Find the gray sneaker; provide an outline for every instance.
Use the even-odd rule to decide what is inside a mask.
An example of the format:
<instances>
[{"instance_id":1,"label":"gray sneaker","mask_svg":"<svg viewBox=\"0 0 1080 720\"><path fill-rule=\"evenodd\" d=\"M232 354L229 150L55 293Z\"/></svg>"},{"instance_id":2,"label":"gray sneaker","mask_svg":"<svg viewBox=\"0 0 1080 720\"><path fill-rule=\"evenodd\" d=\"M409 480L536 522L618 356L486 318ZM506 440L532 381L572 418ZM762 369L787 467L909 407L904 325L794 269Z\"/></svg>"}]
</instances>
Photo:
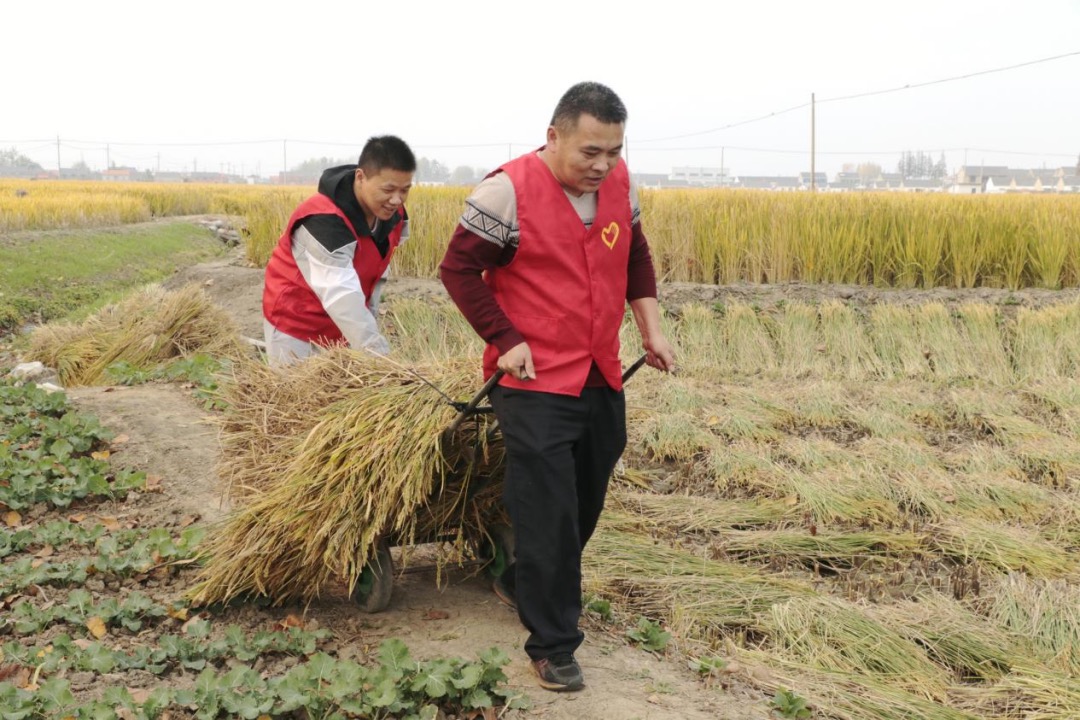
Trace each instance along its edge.
<instances>
[{"instance_id":1,"label":"gray sneaker","mask_svg":"<svg viewBox=\"0 0 1080 720\"><path fill-rule=\"evenodd\" d=\"M558 653L547 658L532 661L532 667L538 676L540 686L545 689L556 691L576 691L584 688L584 680L582 670L572 654L568 653Z\"/></svg>"}]
</instances>

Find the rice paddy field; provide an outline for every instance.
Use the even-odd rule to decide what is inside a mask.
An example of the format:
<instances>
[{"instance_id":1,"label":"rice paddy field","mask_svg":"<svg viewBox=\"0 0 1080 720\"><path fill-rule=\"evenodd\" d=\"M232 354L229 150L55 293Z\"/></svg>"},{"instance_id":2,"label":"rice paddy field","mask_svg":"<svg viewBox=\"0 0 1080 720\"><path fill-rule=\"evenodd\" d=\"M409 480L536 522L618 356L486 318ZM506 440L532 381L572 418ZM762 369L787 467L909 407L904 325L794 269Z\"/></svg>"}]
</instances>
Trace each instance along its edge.
<instances>
[{"instance_id":1,"label":"rice paddy field","mask_svg":"<svg viewBox=\"0 0 1080 720\"><path fill-rule=\"evenodd\" d=\"M1080 286L1080 197L1013 195L979 196L854 193L823 194L696 190L642 190L642 210L659 277L664 281L781 283L790 281L870 284L882 287L950 287L1055 288ZM144 221L158 217L212 213L240 217L244 228L248 261L264 265L293 207L312 191L305 187L132 183L21 181L0 179L0 233L62 227L87 227ZM404 276L433 276L469 188L420 186L413 190L408 207L412 221L412 238L396 259L396 270Z\"/></svg>"},{"instance_id":2,"label":"rice paddy field","mask_svg":"<svg viewBox=\"0 0 1080 720\"><path fill-rule=\"evenodd\" d=\"M599 530L585 552L588 599L611 604L611 622L631 627L644 617L672 634L666 655L693 668L718 695L737 683L769 696L785 690L806 699L817 719L1080 719L1080 306L1069 292L1026 304L1024 289L1061 290L1080 286L1080 198L782 194L706 191L650 191L643 194L643 220L662 281L774 284L770 302L666 303L664 325L677 348L680 370L670 377L644 369L627 386L629 442ZM122 203L139 219L171 214L221 213L245 219L248 262L264 262L285 216L306 189L177 187L116 188L33 183L23 198L0 182L0 232L46 226L114 223ZM479 357L480 343L449 301L389 294L385 319L396 359L419 366ZM397 261L397 276L432 277L467 190L419 187L411 196L412 238ZM985 287L1012 290L1015 302L942 301L939 293L908 302L783 298L784 284L795 281L912 289ZM60 365L98 369L98 364L66 361L43 334L37 347ZM625 364L637 359L639 342L629 317L623 331ZM58 346L71 346L71 329L51 332ZM66 187L78 212L60 200Z\"/></svg>"}]
</instances>

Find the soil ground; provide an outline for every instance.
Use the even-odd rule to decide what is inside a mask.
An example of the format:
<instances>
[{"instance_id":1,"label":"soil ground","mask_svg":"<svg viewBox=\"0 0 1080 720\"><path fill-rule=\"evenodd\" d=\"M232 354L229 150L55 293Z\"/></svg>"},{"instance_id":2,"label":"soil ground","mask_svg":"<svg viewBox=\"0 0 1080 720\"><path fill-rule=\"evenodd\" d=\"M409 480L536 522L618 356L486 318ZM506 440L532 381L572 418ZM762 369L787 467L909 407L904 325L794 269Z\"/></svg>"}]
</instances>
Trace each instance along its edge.
<instances>
[{"instance_id":1,"label":"soil ground","mask_svg":"<svg viewBox=\"0 0 1080 720\"><path fill-rule=\"evenodd\" d=\"M463 572L451 573L438 588L434 571L422 571L396 577L390 608L372 616L360 613L342 592L302 608L258 608L249 606L227 609L218 620L261 629L289 614L302 614L309 624L333 631L333 649L342 657L363 657L386 637L401 637L415 657L458 656L470 658L492 646L500 646L513 660L506 669L511 683L529 693L533 706L521 716L555 719L570 718L730 719L768 717L766 699L733 681L726 690L703 685L680 659L657 657L628 644L618 632L595 622L586 628L587 638L578 655L587 676L586 690L565 696L537 689L521 648L526 635L514 612L499 603L483 578ZM150 503L139 510L141 524L175 524L177 516L196 516L198 522L212 524L227 512L214 469L220 451L215 429L189 391L177 385L152 384L125 388L84 388L69 393L79 407L128 440L114 451L113 461L160 477L163 493L142 498ZM838 300L863 309L879 302L988 302L1010 309L1077 299L1078 291L934 290L885 290L855 286L816 286L793 283L781 285L704 286L688 284L665 284L661 289L661 304L673 310L686 303L742 302L766 309L782 307L783 302ZM261 302L262 270L248 267L238 254L180 270L164 284L171 289L196 282L235 319L245 337L262 337ZM392 278L385 297L433 297L445 294L437 279ZM114 678L119 683L134 684L131 678Z\"/></svg>"}]
</instances>

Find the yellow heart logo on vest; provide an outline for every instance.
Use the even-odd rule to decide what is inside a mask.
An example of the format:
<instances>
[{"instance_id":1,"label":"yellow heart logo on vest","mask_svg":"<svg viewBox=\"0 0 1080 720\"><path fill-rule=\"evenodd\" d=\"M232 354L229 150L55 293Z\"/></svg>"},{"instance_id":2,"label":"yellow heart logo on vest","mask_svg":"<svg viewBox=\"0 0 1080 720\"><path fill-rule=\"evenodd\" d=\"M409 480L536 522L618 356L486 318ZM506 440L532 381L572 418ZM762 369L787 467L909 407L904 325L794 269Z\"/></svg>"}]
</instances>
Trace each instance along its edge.
<instances>
[{"instance_id":1,"label":"yellow heart logo on vest","mask_svg":"<svg viewBox=\"0 0 1080 720\"><path fill-rule=\"evenodd\" d=\"M613 221L601 231L601 238L604 243L609 249L613 249L619 237L620 229L618 223Z\"/></svg>"}]
</instances>

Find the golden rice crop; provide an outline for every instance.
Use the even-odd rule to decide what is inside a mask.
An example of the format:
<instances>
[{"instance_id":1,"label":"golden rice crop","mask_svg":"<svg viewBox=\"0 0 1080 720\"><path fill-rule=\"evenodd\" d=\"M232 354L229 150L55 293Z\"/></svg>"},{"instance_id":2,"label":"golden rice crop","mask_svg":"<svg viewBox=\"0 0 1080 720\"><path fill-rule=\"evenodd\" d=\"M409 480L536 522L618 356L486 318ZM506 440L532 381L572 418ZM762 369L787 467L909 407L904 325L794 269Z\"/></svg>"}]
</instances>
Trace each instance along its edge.
<instances>
[{"instance_id":1,"label":"golden rice crop","mask_svg":"<svg viewBox=\"0 0 1080 720\"><path fill-rule=\"evenodd\" d=\"M953 692L955 706L980 718L1023 718L1027 720L1062 720L1080 717L1080 681L1073 675L1049 671L1043 667L1037 665L1029 667L1022 667L990 685L967 686L955 688Z\"/></svg>"},{"instance_id":2,"label":"golden rice crop","mask_svg":"<svg viewBox=\"0 0 1080 720\"><path fill-rule=\"evenodd\" d=\"M1013 358L1018 378L1033 381L1049 378L1075 378L1080 371L1080 348L1076 347L1080 340L1080 303L1067 303L1036 310L1021 308L1017 315L1014 332Z\"/></svg>"},{"instance_id":3,"label":"golden rice crop","mask_svg":"<svg viewBox=\"0 0 1080 720\"><path fill-rule=\"evenodd\" d=\"M846 601L823 597L798 597L773 605L758 617L760 625L768 637L775 653L798 662L805 663L823 670L873 676L910 691L925 693L933 697L942 697L947 683L947 674L930 659L917 643L874 619L864 607Z\"/></svg>"},{"instance_id":4,"label":"golden rice crop","mask_svg":"<svg viewBox=\"0 0 1080 720\"><path fill-rule=\"evenodd\" d=\"M395 255L394 272L404 276L416 276L433 277L441 260L460 217L464 210L464 202L472 188L448 186L444 187L421 186L413 189L409 195L408 210L410 217L410 238Z\"/></svg>"},{"instance_id":5,"label":"golden rice crop","mask_svg":"<svg viewBox=\"0 0 1080 720\"><path fill-rule=\"evenodd\" d=\"M232 357L242 354L238 330L226 312L214 304L199 286L190 285L176 291L166 291L155 285L132 294L118 304L107 306L80 324L56 323L37 328L31 335L27 356L57 370L61 383L66 386L91 385L102 381L109 366L117 361L125 361L140 369L151 369L162 362L201 353Z\"/></svg>"},{"instance_id":6,"label":"golden rice crop","mask_svg":"<svg viewBox=\"0 0 1080 720\"><path fill-rule=\"evenodd\" d=\"M818 194L666 189L641 191L642 219L660 280L715 283L791 281L857 283L905 287L1072 287L1080 283L1080 196L963 196L934 194L842 193ZM149 217L213 212L246 217L246 254L256 264L265 262L293 206L315 188L269 186L0 180L0 231L101 225L139 221ZM411 194L412 239L401 250L395 265L403 275L433 276L462 210L469 188L420 186ZM16 197L15 190L30 190L26 197Z\"/></svg>"},{"instance_id":7,"label":"golden rice crop","mask_svg":"<svg viewBox=\"0 0 1080 720\"><path fill-rule=\"evenodd\" d=\"M676 535L719 532L724 529L758 527L772 525L782 521L791 514L791 507L779 500L756 499L751 501L721 500L685 495L657 495L652 493L630 492L621 492L611 495L611 505L622 510L626 515L616 518L613 513L607 513L608 521L613 525L624 524L653 532L660 530L673 531Z\"/></svg>"},{"instance_id":8,"label":"golden rice crop","mask_svg":"<svg viewBox=\"0 0 1080 720\"><path fill-rule=\"evenodd\" d=\"M969 518L948 520L936 525L928 540L929 549L942 555L964 561L975 561L987 567L1004 573L1022 571L1034 577L1046 578L1075 577L1079 567L1074 554L1063 548L1043 540L1034 532L1018 527L1009 527Z\"/></svg>"},{"instance_id":9,"label":"golden rice crop","mask_svg":"<svg viewBox=\"0 0 1080 720\"><path fill-rule=\"evenodd\" d=\"M818 325L819 315L816 307L800 303L794 303L785 307L783 313L777 320L776 333L781 374L789 378L801 378L810 375L820 377L829 373L829 365L824 356L824 346L822 342Z\"/></svg>"},{"instance_id":10,"label":"golden rice crop","mask_svg":"<svg viewBox=\"0 0 1080 720\"><path fill-rule=\"evenodd\" d=\"M987 304L965 303L956 308L962 336L969 353L979 359L979 377L999 384L1010 384L1013 379L1013 371L1010 363L1007 340L1003 332L1002 319L996 308Z\"/></svg>"},{"instance_id":11,"label":"golden rice crop","mask_svg":"<svg viewBox=\"0 0 1080 720\"><path fill-rule=\"evenodd\" d=\"M928 695L927 687L909 691L874 677L846 672L826 671L806 663L790 660L762 650L742 649L737 654L739 664L746 663L752 683L772 693L780 689L793 689L809 700L816 713L824 717L840 720L895 720L900 717L909 720L985 720L986 715L976 715L951 707Z\"/></svg>"},{"instance_id":12,"label":"golden rice crop","mask_svg":"<svg viewBox=\"0 0 1080 720\"><path fill-rule=\"evenodd\" d=\"M233 214L237 205L229 199L258 191L245 186L191 183L175 184L142 182L52 181L26 181L0 178L0 232L24 230L93 227L141 222L157 217L212 213Z\"/></svg>"},{"instance_id":13,"label":"golden rice crop","mask_svg":"<svg viewBox=\"0 0 1080 720\"><path fill-rule=\"evenodd\" d=\"M1068 380L1080 373L1080 303L1069 302L1036 309L1020 308L1014 318L1006 319L994 305L967 302L954 310L937 301L911 305L883 304L872 307L865 318L847 304L832 300L819 305L797 302L787 303L774 313L764 313L746 304L734 303L707 307L696 303L680 307L670 334L679 351L680 365L696 378L721 382L734 375L790 378L819 377L858 379L922 378L943 380L978 379L1004 385L1048 379Z\"/></svg>"},{"instance_id":14,"label":"golden rice crop","mask_svg":"<svg viewBox=\"0 0 1080 720\"><path fill-rule=\"evenodd\" d=\"M936 663L951 670L962 681L993 681L1010 672L1013 661L1029 660L1022 651L1022 639L1011 630L973 612L958 602L939 594L926 593L915 599L902 601L891 605L871 608L871 615L878 621L919 646Z\"/></svg>"},{"instance_id":15,"label":"golden rice crop","mask_svg":"<svg viewBox=\"0 0 1080 720\"><path fill-rule=\"evenodd\" d=\"M988 615L1001 627L1030 643L1033 655L1048 666L1075 677L1080 675L1080 587L1058 580L1035 579L1019 573L1012 573L997 582L991 590L988 601Z\"/></svg>"},{"instance_id":16,"label":"golden rice crop","mask_svg":"<svg viewBox=\"0 0 1080 720\"><path fill-rule=\"evenodd\" d=\"M791 597L812 592L805 585L770 577L736 563L714 560L661 543L636 533L622 531L607 525L605 518L586 548L583 559L583 576L587 590L609 598L617 608L632 614L641 614L664 621L682 638L714 643L726 635L744 630L754 625L757 614Z\"/></svg>"},{"instance_id":17,"label":"golden rice crop","mask_svg":"<svg viewBox=\"0 0 1080 720\"><path fill-rule=\"evenodd\" d=\"M777 369L776 349L771 339L770 330L771 322L752 308L741 304L730 305L724 320L725 333L722 348L726 355L726 363L733 371L747 374L770 373Z\"/></svg>"},{"instance_id":18,"label":"golden rice crop","mask_svg":"<svg viewBox=\"0 0 1080 720\"><path fill-rule=\"evenodd\" d=\"M884 377L918 378L927 376L930 372L930 367L927 361L928 354L918 341L918 331L915 317L910 308L890 303L882 303L871 308L869 314L870 336L882 367Z\"/></svg>"},{"instance_id":19,"label":"golden rice crop","mask_svg":"<svg viewBox=\"0 0 1080 720\"><path fill-rule=\"evenodd\" d=\"M1002 196L908 195L881 193L835 194L772 193L723 190L643 190L641 215L661 278L672 281L715 282L778 282L800 280L811 282L870 283L880 286L1020 287L1030 285L1054 287L1075 285L1080 231L1080 198L1069 196Z\"/></svg>"},{"instance_id":20,"label":"golden rice crop","mask_svg":"<svg viewBox=\"0 0 1080 720\"><path fill-rule=\"evenodd\" d=\"M277 603L317 598L330 582L343 581L351 593L377 541L387 539L410 545L416 541L453 540L459 547L476 546L492 523L503 518L498 494L503 456L498 436L486 442L487 415L463 425L447 446L441 436L457 412L420 375L452 397L467 399L482 384L476 360L450 361L409 370L385 358L338 349L282 370L287 378L279 396L264 390L266 417L286 434L270 440L262 427L247 431L255 438L246 449L239 440L235 448L245 455L227 465L256 487L246 487L245 504L229 515L204 548L205 563L191 597L201 605L252 595L266 596ZM273 408L273 402L288 403L305 384L323 405L315 409L304 399L300 408ZM488 490L473 503L466 503L472 484L487 482ZM266 371L253 370L244 382L275 382ZM261 449L275 440L284 446L269 459L258 456ZM475 465L465 458L472 443L478 443ZM252 403L244 412L247 417L257 417L259 403ZM256 465L265 478L254 482Z\"/></svg>"},{"instance_id":21,"label":"golden rice crop","mask_svg":"<svg viewBox=\"0 0 1080 720\"><path fill-rule=\"evenodd\" d=\"M387 295L386 312L392 328L387 328L387 334L392 336L391 341L395 356L406 360L426 363L435 362L447 357L473 356L479 358L485 345L458 309L448 300L440 298L391 298L392 290Z\"/></svg>"}]
</instances>

